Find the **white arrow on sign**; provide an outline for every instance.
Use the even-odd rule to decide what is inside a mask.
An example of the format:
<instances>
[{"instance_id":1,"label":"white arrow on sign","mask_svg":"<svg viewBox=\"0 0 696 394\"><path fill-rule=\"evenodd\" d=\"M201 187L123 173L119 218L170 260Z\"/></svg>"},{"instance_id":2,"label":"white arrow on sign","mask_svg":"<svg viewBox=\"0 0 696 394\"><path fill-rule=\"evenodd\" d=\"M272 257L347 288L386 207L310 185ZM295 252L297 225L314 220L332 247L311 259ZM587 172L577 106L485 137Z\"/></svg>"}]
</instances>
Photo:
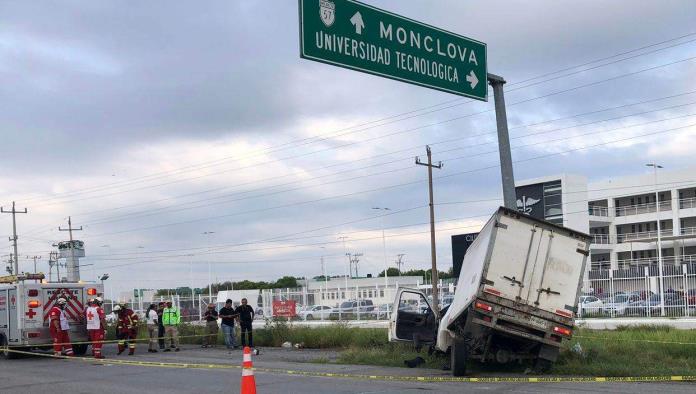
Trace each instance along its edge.
<instances>
[{"instance_id":1,"label":"white arrow on sign","mask_svg":"<svg viewBox=\"0 0 696 394\"><path fill-rule=\"evenodd\" d=\"M472 71L467 75L466 76L466 81L471 83L470 84L471 88L474 89L478 83L479 81L472 69Z\"/></svg>"},{"instance_id":2,"label":"white arrow on sign","mask_svg":"<svg viewBox=\"0 0 696 394\"><path fill-rule=\"evenodd\" d=\"M352 17L351 16L350 23L354 25L356 33L360 35L362 31L362 30L365 26L363 21L362 16L358 10Z\"/></svg>"}]
</instances>

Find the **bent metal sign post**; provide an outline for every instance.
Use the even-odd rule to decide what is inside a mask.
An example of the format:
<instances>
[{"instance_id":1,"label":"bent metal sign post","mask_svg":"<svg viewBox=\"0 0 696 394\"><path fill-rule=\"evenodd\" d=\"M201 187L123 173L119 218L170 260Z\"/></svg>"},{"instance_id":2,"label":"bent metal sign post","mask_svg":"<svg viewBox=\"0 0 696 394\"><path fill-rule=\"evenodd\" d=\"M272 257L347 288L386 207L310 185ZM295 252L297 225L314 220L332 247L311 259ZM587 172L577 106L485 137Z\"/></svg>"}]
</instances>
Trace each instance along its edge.
<instances>
[{"instance_id":1,"label":"bent metal sign post","mask_svg":"<svg viewBox=\"0 0 696 394\"><path fill-rule=\"evenodd\" d=\"M485 43L468 38L352 0L299 0L301 57L447 92L480 100L487 101L487 51Z\"/></svg>"}]
</instances>

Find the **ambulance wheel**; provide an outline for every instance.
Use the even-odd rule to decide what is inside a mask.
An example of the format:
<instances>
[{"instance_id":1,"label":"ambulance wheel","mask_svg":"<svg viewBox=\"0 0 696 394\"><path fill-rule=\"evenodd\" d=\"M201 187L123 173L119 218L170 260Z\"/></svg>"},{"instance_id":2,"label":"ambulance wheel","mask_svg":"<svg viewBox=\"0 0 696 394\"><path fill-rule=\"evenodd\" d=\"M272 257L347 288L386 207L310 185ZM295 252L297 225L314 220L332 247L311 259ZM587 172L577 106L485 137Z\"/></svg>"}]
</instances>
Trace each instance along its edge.
<instances>
[{"instance_id":1,"label":"ambulance wheel","mask_svg":"<svg viewBox=\"0 0 696 394\"><path fill-rule=\"evenodd\" d=\"M0 357L4 358L5 359L13 359L17 358L19 354L17 353L11 352L6 339L3 335L0 335Z\"/></svg>"},{"instance_id":2,"label":"ambulance wheel","mask_svg":"<svg viewBox=\"0 0 696 394\"><path fill-rule=\"evenodd\" d=\"M82 356L87 352L88 344L77 344L73 345L73 350L74 354L78 356Z\"/></svg>"}]
</instances>

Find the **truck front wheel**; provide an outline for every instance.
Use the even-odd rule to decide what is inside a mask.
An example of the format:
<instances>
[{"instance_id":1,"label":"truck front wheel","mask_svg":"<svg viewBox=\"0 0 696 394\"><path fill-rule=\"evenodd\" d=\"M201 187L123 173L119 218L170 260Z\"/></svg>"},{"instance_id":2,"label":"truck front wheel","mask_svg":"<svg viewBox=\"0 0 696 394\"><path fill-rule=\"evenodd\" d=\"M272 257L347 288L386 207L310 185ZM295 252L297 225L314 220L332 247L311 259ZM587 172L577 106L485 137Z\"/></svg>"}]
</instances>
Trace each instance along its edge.
<instances>
[{"instance_id":1,"label":"truck front wheel","mask_svg":"<svg viewBox=\"0 0 696 394\"><path fill-rule=\"evenodd\" d=\"M453 376L458 377L465 376L466 372L466 366L468 358L469 353L468 348L465 342L461 340L455 339L452 345L450 350L451 364L451 369Z\"/></svg>"}]
</instances>

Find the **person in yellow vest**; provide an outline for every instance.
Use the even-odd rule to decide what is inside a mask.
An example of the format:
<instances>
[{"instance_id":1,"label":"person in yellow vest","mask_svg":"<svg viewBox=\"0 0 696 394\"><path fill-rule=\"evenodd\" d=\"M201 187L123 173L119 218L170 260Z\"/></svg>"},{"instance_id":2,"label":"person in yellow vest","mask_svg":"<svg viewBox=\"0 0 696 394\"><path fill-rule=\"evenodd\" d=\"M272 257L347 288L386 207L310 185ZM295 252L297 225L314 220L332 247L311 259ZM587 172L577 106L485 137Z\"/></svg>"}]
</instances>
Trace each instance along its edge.
<instances>
[{"instance_id":1,"label":"person in yellow vest","mask_svg":"<svg viewBox=\"0 0 696 394\"><path fill-rule=\"evenodd\" d=\"M165 330L165 346L168 339L170 342L170 346L164 350L165 352L170 351L173 347L178 353L179 349L178 326L181 318L179 309L172 306L172 301L167 301L166 306L163 311L162 320Z\"/></svg>"}]
</instances>

